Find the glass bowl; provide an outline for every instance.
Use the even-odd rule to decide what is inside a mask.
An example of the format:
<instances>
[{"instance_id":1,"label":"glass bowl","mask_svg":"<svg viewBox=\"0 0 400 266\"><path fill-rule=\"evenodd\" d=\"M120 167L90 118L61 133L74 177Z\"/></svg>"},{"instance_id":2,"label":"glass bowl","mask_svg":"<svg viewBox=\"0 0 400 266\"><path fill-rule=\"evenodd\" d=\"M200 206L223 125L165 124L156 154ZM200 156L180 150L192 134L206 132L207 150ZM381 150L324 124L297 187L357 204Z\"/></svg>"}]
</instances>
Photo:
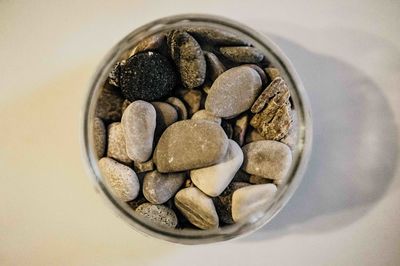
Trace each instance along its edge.
<instances>
[{"instance_id":1,"label":"glass bowl","mask_svg":"<svg viewBox=\"0 0 400 266\"><path fill-rule=\"evenodd\" d=\"M158 19L133 31L116 44L100 63L94 75L85 100L83 118L83 151L86 165L94 182L96 191L103 195L106 201L122 219L129 223L135 230L160 239L183 244L198 244L224 241L246 235L255 231L267 223L283 208L294 193L302 179L311 152L312 134L312 123L310 105L302 83L291 63L277 45L264 35L240 23L222 17L196 14L185 14ZM279 71L288 84L292 99L292 103L297 120L297 141L294 147L292 165L284 181L280 184L273 200L264 210L260 210L261 215L249 217L245 220L235 224L210 230L172 229L161 227L149 222L136 214L126 203L115 198L105 183L99 170L98 163L94 148L93 130L92 126L94 118L96 103L102 88L115 63L129 56L129 51L141 40L153 34L179 26L190 26L192 25L206 25L233 32L242 37L251 41L253 45L263 51L266 57Z\"/></svg>"}]
</instances>

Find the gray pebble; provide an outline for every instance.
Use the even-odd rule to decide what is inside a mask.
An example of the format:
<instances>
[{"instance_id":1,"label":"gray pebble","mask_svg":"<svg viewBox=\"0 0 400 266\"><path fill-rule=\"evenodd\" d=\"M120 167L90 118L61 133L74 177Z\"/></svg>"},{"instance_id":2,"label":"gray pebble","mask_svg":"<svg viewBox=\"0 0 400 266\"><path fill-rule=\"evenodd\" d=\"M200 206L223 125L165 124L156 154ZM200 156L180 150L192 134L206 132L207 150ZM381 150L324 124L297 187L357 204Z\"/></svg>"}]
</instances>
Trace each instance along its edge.
<instances>
[{"instance_id":1,"label":"gray pebble","mask_svg":"<svg viewBox=\"0 0 400 266\"><path fill-rule=\"evenodd\" d=\"M209 74L209 78L213 81L226 70L225 66L223 65L216 55L210 52L204 52L207 64L207 71Z\"/></svg>"},{"instance_id":2,"label":"gray pebble","mask_svg":"<svg viewBox=\"0 0 400 266\"><path fill-rule=\"evenodd\" d=\"M155 134L158 138L166 128L178 120L178 113L176 108L170 104L163 102L154 102L150 103L154 106L156 113L156 127Z\"/></svg>"},{"instance_id":3,"label":"gray pebble","mask_svg":"<svg viewBox=\"0 0 400 266\"><path fill-rule=\"evenodd\" d=\"M191 27L183 28L199 41L204 44L210 44L219 46L222 45L249 45L249 43L246 39L242 38L235 34L226 30L219 29L208 26L193 26Z\"/></svg>"},{"instance_id":4,"label":"gray pebble","mask_svg":"<svg viewBox=\"0 0 400 266\"><path fill-rule=\"evenodd\" d=\"M219 117L217 117L203 109L204 110L200 110L193 114L193 117L192 115L191 119L196 120L205 120L217 123L217 124L221 124L221 118Z\"/></svg>"},{"instance_id":5,"label":"gray pebble","mask_svg":"<svg viewBox=\"0 0 400 266\"><path fill-rule=\"evenodd\" d=\"M175 196L175 200L174 201L176 206L187 219L194 225L201 229L212 229L218 227L219 221L218 216L213 203L212 199L207 196L203 193L197 188L193 187L181 189Z\"/></svg>"},{"instance_id":6,"label":"gray pebble","mask_svg":"<svg viewBox=\"0 0 400 266\"><path fill-rule=\"evenodd\" d=\"M106 147L106 130L103 121L99 118L95 117L94 119L93 128L93 133L95 150L97 157L100 158L104 155Z\"/></svg>"},{"instance_id":7,"label":"gray pebble","mask_svg":"<svg viewBox=\"0 0 400 266\"><path fill-rule=\"evenodd\" d=\"M192 89L190 90L181 90L178 92L182 98L186 103L189 108L188 109L188 115L191 116L200 109L200 106L202 97L202 93L200 90L196 90Z\"/></svg>"},{"instance_id":8,"label":"gray pebble","mask_svg":"<svg viewBox=\"0 0 400 266\"><path fill-rule=\"evenodd\" d=\"M246 64L241 66L248 66L252 68L257 71L258 75L259 74L262 81L263 87L266 84L267 80L267 76L263 69L257 65L255 64Z\"/></svg>"},{"instance_id":9,"label":"gray pebble","mask_svg":"<svg viewBox=\"0 0 400 266\"><path fill-rule=\"evenodd\" d=\"M179 99L175 97L170 97L165 101L175 107L178 113L179 120L185 120L188 118L188 114L187 109L184 103Z\"/></svg>"},{"instance_id":10,"label":"gray pebble","mask_svg":"<svg viewBox=\"0 0 400 266\"><path fill-rule=\"evenodd\" d=\"M148 37L144 39L137 44L132 51L129 56L130 57L141 52L158 50L160 53L159 49L161 51L163 46L166 46L166 37L165 33L159 33Z\"/></svg>"},{"instance_id":11,"label":"gray pebble","mask_svg":"<svg viewBox=\"0 0 400 266\"><path fill-rule=\"evenodd\" d=\"M174 196L174 195L183 184L185 180L185 173L176 173L162 174L156 170L146 174L144 178L143 185L143 193L146 199L150 202L154 204L160 204L164 203Z\"/></svg>"},{"instance_id":12,"label":"gray pebble","mask_svg":"<svg viewBox=\"0 0 400 266\"><path fill-rule=\"evenodd\" d=\"M252 47L236 46L238 47L222 47L221 46L220 51L223 56L231 61L238 63L257 63L261 62L264 57L263 53L256 48Z\"/></svg>"},{"instance_id":13,"label":"gray pebble","mask_svg":"<svg viewBox=\"0 0 400 266\"><path fill-rule=\"evenodd\" d=\"M177 216L173 210L165 206L161 205L156 205L148 203L144 203L135 209L136 213L137 213L142 216L154 223L160 226L175 228L177 226L178 222Z\"/></svg>"},{"instance_id":14,"label":"gray pebble","mask_svg":"<svg viewBox=\"0 0 400 266\"><path fill-rule=\"evenodd\" d=\"M124 164L130 164L132 161L129 157L127 153L126 146L126 142L124 132L122 126L120 122L116 122L111 124L108 126L108 140L107 157L109 157L114 159Z\"/></svg>"},{"instance_id":15,"label":"gray pebble","mask_svg":"<svg viewBox=\"0 0 400 266\"><path fill-rule=\"evenodd\" d=\"M97 101L95 112L95 116L100 118L106 122L113 122L120 121L122 113L121 109L124 99L120 92L119 88L113 86L109 84L105 84L105 85L101 92Z\"/></svg>"}]
</instances>

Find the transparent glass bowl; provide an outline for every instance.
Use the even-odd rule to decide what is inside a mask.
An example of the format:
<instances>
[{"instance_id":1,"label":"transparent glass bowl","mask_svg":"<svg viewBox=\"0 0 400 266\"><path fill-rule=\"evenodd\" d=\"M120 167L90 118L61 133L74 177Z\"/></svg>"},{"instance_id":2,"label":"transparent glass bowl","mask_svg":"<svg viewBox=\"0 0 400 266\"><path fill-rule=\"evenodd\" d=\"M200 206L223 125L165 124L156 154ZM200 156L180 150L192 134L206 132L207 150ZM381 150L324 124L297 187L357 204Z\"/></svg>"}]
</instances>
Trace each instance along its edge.
<instances>
[{"instance_id":1,"label":"transparent glass bowl","mask_svg":"<svg viewBox=\"0 0 400 266\"><path fill-rule=\"evenodd\" d=\"M302 83L291 63L277 45L265 36L250 28L239 23L222 17L194 14L185 14L159 19L149 23L133 31L114 46L100 64L91 82L84 106L83 123L83 150L86 164L93 178L96 189L106 200L121 218L133 226L136 230L160 239L183 244L197 244L224 241L248 234L255 231L267 223L279 212L292 196L301 181L308 160L310 156L312 139L312 123L310 106ZM147 221L138 215L125 203L115 198L105 183L98 167L98 161L94 149L93 131L92 127L94 118L96 103L103 85L116 62L128 57L129 51L141 40L153 34L179 26L199 25L200 24L227 30L252 41L253 45L263 51L268 60L279 70L289 86L295 113L298 121L297 143L294 148L292 165L284 182L278 186L278 190L273 201L260 212L262 214L234 224L211 230L171 229L158 226Z\"/></svg>"}]
</instances>

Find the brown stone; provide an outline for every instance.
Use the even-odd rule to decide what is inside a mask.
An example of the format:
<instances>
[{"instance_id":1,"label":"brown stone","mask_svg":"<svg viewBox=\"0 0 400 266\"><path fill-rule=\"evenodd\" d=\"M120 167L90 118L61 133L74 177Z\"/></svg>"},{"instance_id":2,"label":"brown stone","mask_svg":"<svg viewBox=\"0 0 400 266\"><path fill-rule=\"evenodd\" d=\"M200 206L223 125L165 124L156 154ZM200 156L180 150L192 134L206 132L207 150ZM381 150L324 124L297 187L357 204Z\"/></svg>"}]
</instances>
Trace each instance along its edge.
<instances>
[{"instance_id":1,"label":"brown stone","mask_svg":"<svg viewBox=\"0 0 400 266\"><path fill-rule=\"evenodd\" d=\"M231 61L238 63L257 63L261 62L264 57L263 53L261 51L254 47L241 46L238 46L234 47L221 47L220 50L221 54L226 58Z\"/></svg>"}]
</instances>

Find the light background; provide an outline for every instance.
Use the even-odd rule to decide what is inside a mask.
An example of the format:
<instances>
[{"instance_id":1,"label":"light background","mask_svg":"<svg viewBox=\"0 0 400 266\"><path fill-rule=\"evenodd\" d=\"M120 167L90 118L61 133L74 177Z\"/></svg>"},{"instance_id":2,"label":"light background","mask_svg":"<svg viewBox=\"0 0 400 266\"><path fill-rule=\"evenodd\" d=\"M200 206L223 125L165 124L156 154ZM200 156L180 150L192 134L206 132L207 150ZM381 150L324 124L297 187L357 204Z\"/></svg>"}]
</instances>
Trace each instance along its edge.
<instances>
[{"instance_id":1,"label":"light background","mask_svg":"<svg viewBox=\"0 0 400 266\"><path fill-rule=\"evenodd\" d=\"M400 265L400 187L399 150L400 106L400 1L390 1L285 1L44 1L22 1L0 0L0 265L276 265ZM255 234L242 239L222 244L201 246L181 246L142 236L114 215L95 192L83 166L80 153L80 111L89 80L101 58L116 42L133 29L156 18L186 12L218 14L237 20L267 34L278 43L294 64L303 80L311 101L315 125L313 154L304 181L291 201L273 221Z\"/></svg>"}]
</instances>

